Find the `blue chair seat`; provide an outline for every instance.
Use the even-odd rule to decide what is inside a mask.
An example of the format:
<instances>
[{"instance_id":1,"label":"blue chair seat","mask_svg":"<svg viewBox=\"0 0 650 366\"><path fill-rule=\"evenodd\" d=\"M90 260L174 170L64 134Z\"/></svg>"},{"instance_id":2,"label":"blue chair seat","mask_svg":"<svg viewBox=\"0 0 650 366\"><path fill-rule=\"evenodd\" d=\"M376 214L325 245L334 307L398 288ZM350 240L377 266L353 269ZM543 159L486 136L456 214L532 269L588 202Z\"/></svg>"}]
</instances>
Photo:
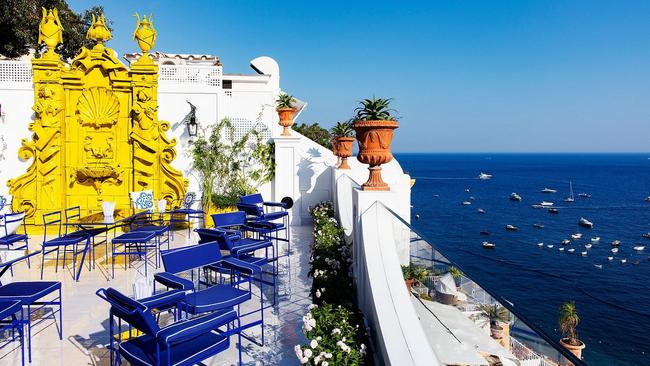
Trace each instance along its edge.
<instances>
[{"instance_id":1,"label":"blue chair seat","mask_svg":"<svg viewBox=\"0 0 650 366\"><path fill-rule=\"evenodd\" d=\"M105 228L89 228L91 229L80 230L66 234L66 236L71 237L81 237L86 238L90 236L91 237L101 234L107 231Z\"/></svg>"},{"instance_id":2,"label":"blue chair seat","mask_svg":"<svg viewBox=\"0 0 650 366\"><path fill-rule=\"evenodd\" d=\"M276 222L266 221L263 219L255 220L248 223L247 225L251 230L256 231L276 231L284 229L285 227L284 223L280 222Z\"/></svg>"},{"instance_id":3,"label":"blue chair seat","mask_svg":"<svg viewBox=\"0 0 650 366\"><path fill-rule=\"evenodd\" d=\"M182 278L170 273L166 272L160 272L153 275L156 281L169 288L177 289L186 291L187 290L194 290L194 284L192 281Z\"/></svg>"},{"instance_id":4,"label":"blue chair seat","mask_svg":"<svg viewBox=\"0 0 650 366\"><path fill-rule=\"evenodd\" d=\"M268 263L267 259L263 257L256 257L248 255L241 255L236 258L247 263L252 264L259 266L260 266L264 265Z\"/></svg>"},{"instance_id":5,"label":"blue chair seat","mask_svg":"<svg viewBox=\"0 0 650 366\"><path fill-rule=\"evenodd\" d=\"M35 281L31 282L15 282L4 285L0 287L0 300L18 300L25 304L36 302L41 298L61 288L61 283L53 281Z\"/></svg>"},{"instance_id":6,"label":"blue chair seat","mask_svg":"<svg viewBox=\"0 0 650 366\"><path fill-rule=\"evenodd\" d=\"M0 239L0 245L10 245L18 241L26 240L27 239L27 235L23 234L10 234L12 235L5 236L1 238Z\"/></svg>"},{"instance_id":7,"label":"blue chair seat","mask_svg":"<svg viewBox=\"0 0 650 366\"><path fill-rule=\"evenodd\" d=\"M56 238L43 242L43 247L56 246L60 246L71 245L79 243L86 240L87 236L73 235L66 235L61 237Z\"/></svg>"},{"instance_id":8,"label":"blue chair seat","mask_svg":"<svg viewBox=\"0 0 650 366\"><path fill-rule=\"evenodd\" d=\"M229 337L213 333L207 333L197 337L175 345L171 354L171 365L175 366L194 365L212 356L229 348L230 344ZM120 350L123 357L133 366L149 366L158 365L157 361L156 352L157 339L150 336L142 336L125 342L120 345ZM160 351L161 364L166 364L168 354L168 350Z\"/></svg>"},{"instance_id":9,"label":"blue chair seat","mask_svg":"<svg viewBox=\"0 0 650 366\"><path fill-rule=\"evenodd\" d=\"M274 220L278 219L283 218L286 216L288 216L288 211L276 211L274 212L267 212L263 214L262 219L265 220Z\"/></svg>"},{"instance_id":10,"label":"blue chair seat","mask_svg":"<svg viewBox=\"0 0 650 366\"><path fill-rule=\"evenodd\" d=\"M140 303L146 306L151 309L155 309L162 310L166 309L173 305L178 303L186 297L184 291L178 290L169 291L158 293L144 299L139 300Z\"/></svg>"},{"instance_id":11,"label":"blue chair seat","mask_svg":"<svg viewBox=\"0 0 650 366\"><path fill-rule=\"evenodd\" d=\"M155 231L134 231L122 234L112 239L112 243L145 243L153 239L157 234Z\"/></svg>"},{"instance_id":12,"label":"blue chair seat","mask_svg":"<svg viewBox=\"0 0 650 366\"><path fill-rule=\"evenodd\" d=\"M9 300L3 300L1 301L0 302L0 319L4 319L9 317L17 313L18 312L22 311L22 304L20 301L16 300L13 301Z\"/></svg>"},{"instance_id":13,"label":"blue chair seat","mask_svg":"<svg viewBox=\"0 0 650 366\"><path fill-rule=\"evenodd\" d=\"M215 285L210 287L186 294L185 302L190 313L195 314L215 311L226 308L231 308L236 305L244 302L250 299L251 295L249 291L236 288L230 285Z\"/></svg>"}]
</instances>

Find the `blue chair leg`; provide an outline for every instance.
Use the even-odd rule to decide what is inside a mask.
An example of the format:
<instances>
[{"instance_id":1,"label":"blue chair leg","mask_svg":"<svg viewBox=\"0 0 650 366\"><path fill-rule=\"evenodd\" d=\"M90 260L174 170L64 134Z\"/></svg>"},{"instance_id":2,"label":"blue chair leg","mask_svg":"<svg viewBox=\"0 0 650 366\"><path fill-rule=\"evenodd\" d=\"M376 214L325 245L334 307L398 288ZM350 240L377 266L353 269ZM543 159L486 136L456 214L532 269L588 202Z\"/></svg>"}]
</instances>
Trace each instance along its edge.
<instances>
[{"instance_id":1,"label":"blue chair leg","mask_svg":"<svg viewBox=\"0 0 650 366\"><path fill-rule=\"evenodd\" d=\"M29 303L27 306L27 319L28 337L27 335L28 343L28 362L30 363L32 362L31 351L31 307Z\"/></svg>"},{"instance_id":2,"label":"blue chair leg","mask_svg":"<svg viewBox=\"0 0 650 366\"><path fill-rule=\"evenodd\" d=\"M40 279L43 280L44 262L46 254L45 247L42 247L42 254L41 252L42 261L41 268Z\"/></svg>"}]
</instances>

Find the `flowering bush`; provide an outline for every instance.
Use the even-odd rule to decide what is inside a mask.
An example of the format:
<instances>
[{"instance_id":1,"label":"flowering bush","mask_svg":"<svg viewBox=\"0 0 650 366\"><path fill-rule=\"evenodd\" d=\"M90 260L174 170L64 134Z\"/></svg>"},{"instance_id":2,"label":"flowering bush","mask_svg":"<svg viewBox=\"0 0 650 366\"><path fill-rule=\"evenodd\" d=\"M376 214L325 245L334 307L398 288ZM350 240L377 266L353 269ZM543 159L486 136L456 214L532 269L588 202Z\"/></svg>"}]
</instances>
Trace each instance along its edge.
<instances>
[{"instance_id":1,"label":"flowering bush","mask_svg":"<svg viewBox=\"0 0 650 366\"><path fill-rule=\"evenodd\" d=\"M363 318L356 307L351 277L352 247L344 241L343 232L334 216L334 209L331 202L321 202L310 210L314 223L314 239L310 261L310 275L313 279L312 296L314 303L310 306L308 314L303 317L303 330L310 343L306 345L295 347L296 355L302 364L317 365L362 365L366 358L366 347L364 342L367 338L363 324Z\"/></svg>"},{"instance_id":2,"label":"flowering bush","mask_svg":"<svg viewBox=\"0 0 650 366\"><path fill-rule=\"evenodd\" d=\"M358 324L362 324L361 319L348 309L339 305L335 307L329 304L320 306L312 304L308 314L303 317L303 330L310 341L308 345L304 346L297 345L295 349L296 355L302 364L329 366L327 365L360 365L364 363L366 352L366 346L362 341L365 337L365 332Z\"/></svg>"}]
</instances>

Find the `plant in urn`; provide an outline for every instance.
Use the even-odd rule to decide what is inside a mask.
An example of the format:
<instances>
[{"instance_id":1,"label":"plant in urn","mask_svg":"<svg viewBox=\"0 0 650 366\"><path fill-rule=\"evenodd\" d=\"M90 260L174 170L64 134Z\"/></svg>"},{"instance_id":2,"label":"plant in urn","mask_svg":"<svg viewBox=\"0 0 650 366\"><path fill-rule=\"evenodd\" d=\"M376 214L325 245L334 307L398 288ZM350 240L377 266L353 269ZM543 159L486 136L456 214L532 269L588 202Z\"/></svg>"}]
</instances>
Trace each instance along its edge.
<instances>
[{"instance_id":1,"label":"plant in urn","mask_svg":"<svg viewBox=\"0 0 650 366\"><path fill-rule=\"evenodd\" d=\"M337 122L337 124L332 128L331 133L333 136L333 140L332 144L336 147L333 150L336 156L341 157L341 162L339 166L340 169L350 169L347 160L348 157L352 156L352 150L354 142L354 130L352 129L351 122Z\"/></svg>"},{"instance_id":2,"label":"plant in urn","mask_svg":"<svg viewBox=\"0 0 650 366\"><path fill-rule=\"evenodd\" d=\"M276 101L276 110L278 113L280 119L279 124L283 127L283 131L281 136L290 136L289 128L293 125L293 117L296 111L296 107L293 107L293 103L296 101L294 97L290 95L285 93L281 93Z\"/></svg>"},{"instance_id":3,"label":"plant in urn","mask_svg":"<svg viewBox=\"0 0 650 366\"><path fill-rule=\"evenodd\" d=\"M394 131L399 126L395 119L390 113L395 111L389 108L391 99L373 98L371 99L364 99L359 107L355 109L356 114L355 121L352 126L356 133L356 137L359 145L359 152L356 158L362 163L370 165L369 170L370 172L368 181L361 186L363 190L387 191L390 187L382 180L381 171L381 165L390 162L393 158L390 148Z\"/></svg>"}]
</instances>

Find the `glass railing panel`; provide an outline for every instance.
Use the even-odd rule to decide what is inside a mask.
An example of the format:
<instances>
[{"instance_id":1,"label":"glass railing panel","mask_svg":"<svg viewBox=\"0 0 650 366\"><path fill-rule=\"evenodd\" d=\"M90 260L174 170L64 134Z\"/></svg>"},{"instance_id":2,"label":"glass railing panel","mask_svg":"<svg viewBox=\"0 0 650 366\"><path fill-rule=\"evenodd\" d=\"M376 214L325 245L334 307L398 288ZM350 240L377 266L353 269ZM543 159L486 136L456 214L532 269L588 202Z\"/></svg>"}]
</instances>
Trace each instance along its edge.
<instances>
[{"instance_id":1,"label":"glass railing panel","mask_svg":"<svg viewBox=\"0 0 650 366\"><path fill-rule=\"evenodd\" d=\"M517 359L521 365L529 366L574 365L586 365L583 361L579 360L540 329L526 319L523 309L517 309L510 303L502 298L492 289L476 281L463 272L461 263L455 263L449 260L428 240L409 224L387 207L379 203L379 209L387 210L390 223L386 222L392 229L396 247L403 245L404 238L409 238L410 265L427 269L427 274L413 285L412 292L423 299L452 307L460 313L476 324L475 331L497 336L496 342L506 351ZM485 312L491 304L507 309L509 320L504 323L504 335L499 338L499 332L492 334ZM447 273L452 273L455 290L460 294L451 300L445 289L449 288L449 278L444 278Z\"/></svg>"}]
</instances>

